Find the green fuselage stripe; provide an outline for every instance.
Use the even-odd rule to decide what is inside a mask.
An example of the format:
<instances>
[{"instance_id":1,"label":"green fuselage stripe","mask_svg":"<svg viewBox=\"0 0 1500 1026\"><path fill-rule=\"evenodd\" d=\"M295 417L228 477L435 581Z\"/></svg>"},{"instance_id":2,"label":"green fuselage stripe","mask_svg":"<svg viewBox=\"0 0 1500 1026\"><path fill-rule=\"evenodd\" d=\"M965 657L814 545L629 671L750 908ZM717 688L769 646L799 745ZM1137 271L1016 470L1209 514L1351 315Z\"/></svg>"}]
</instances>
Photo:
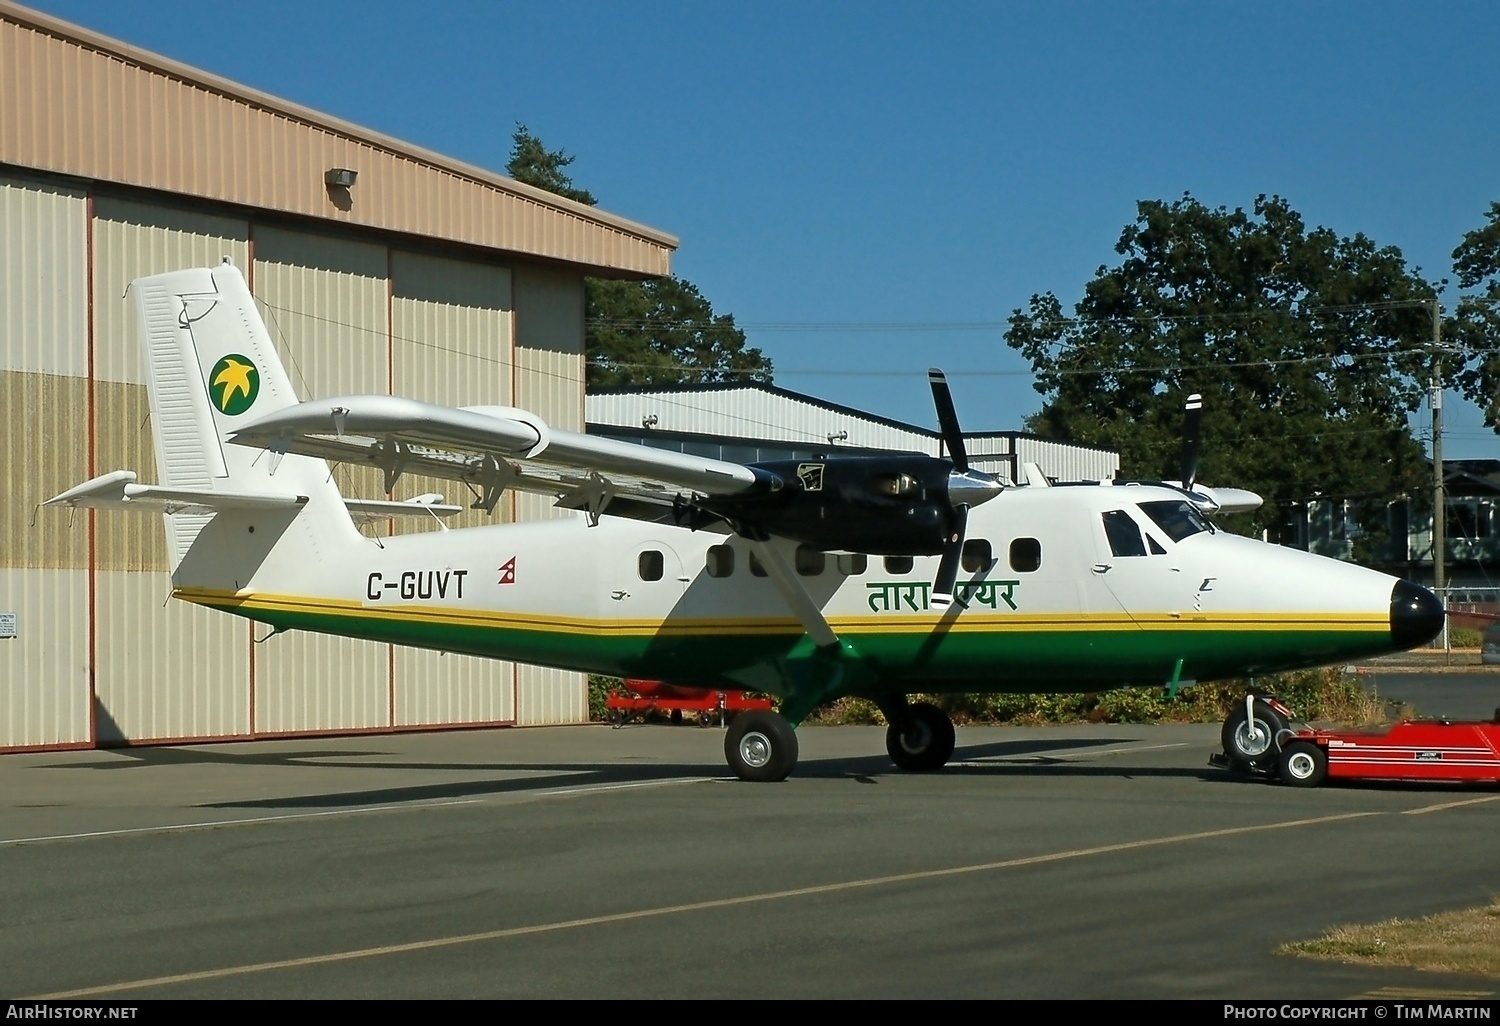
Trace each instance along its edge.
<instances>
[{"instance_id":1,"label":"green fuselage stripe","mask_svg":"<svg viewBox=\"0 0 1500 1026\"><path fill-rule=\"evenodd\" d=\"M1129 622L1080 620L1075 623L997 625L991 629L874 628L864 625L843 632L861 665L861 690L922 691L1071 692L1127 685L1165 685L1181 659L1180 679L1201 681L1266 673L1331 663L1392 651L1389 629L1375 621L1236 621L1141 627ZM659 630L601 622L489 619L462 613L408 616L331 603L273 601L223 596L183 595L189 600L249 617L282 629L298 629L610 675L783 692L780 676L786 661L807 648L800 628L769 625L751 634L683 626Z\"/></svg>"}]
</instances>

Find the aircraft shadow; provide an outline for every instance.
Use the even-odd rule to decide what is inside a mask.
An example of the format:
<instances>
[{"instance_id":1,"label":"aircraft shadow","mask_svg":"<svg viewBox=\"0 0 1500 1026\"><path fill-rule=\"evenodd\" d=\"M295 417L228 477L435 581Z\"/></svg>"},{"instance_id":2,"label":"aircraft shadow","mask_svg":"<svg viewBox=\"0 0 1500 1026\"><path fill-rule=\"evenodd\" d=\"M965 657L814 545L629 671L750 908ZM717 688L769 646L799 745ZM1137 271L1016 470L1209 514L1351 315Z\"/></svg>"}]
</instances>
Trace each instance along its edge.
<instances>
[{"instance_id":1,"label":"aircraft shadow","mask_svg":"<svg viewBox=\"0 0 1500 1026\"><path fill-rule=\"evenodd\" d=\"M396 762L394 752L332 748L270 751L262 748L230 752L190 746L133 747L108 750L109 761L55 763L46 768L101 771L178 766L210 766L455 773L508 774L505 778L453 781L205 803L200 808L277 810L382 806L545 792L554 790L728 777L728 769L717 759L718 745L712 745L713 760L697 764L542 763L501 761L465 762ZM999 777L1172 777L1260 783L1209 768L1088 766L1058 753L1087 754L1088 750L1130 744L1129 737L1031 738L959 747L951 764L932 776ZM884 778L905 776L883 751L865 755L801 760L796 771L796 778L878 784Z\"/></svg>"},{"instance_id":2,"label":"aircraft shadow","mask_svg":"<svg viewBox=\"0 0 1500 1026\"><path fill-rule=\"evenodd\" d=\"M707 764L647 765L535 763L439 764L360 762L318 762L311 765L346 768L527 773L525 777L433 783L316 794L209 803L199 807L249 809L349 808L545 792L553 790L727 777L727 769L717 762ZM1213 772L1178 768L1129 768L1086 766L1064 759L1040 763L998 763L987 767L968 764L973 759L1026 757L1030 753L1082 750L1121 743L1124 739L1095 738L1091 739L1003 742L958 749L954 763L934 776L1030 776L1034 775L1131 777L1158 776L1214 778ZM843 780L877 785L882 778L904 776L883 753L865 756L802 760L795 775L804 779ZM306 754L281 760L287 764L301 764Z\"/></svg>"}]
</instances>

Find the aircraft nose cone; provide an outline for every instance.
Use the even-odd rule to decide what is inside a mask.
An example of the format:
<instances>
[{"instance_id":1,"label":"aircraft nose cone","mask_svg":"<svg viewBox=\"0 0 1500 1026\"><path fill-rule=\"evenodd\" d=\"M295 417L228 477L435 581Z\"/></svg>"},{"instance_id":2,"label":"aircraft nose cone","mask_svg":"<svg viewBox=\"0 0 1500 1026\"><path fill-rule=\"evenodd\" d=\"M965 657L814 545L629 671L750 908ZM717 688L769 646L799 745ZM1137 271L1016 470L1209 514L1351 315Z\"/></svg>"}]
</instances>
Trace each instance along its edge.
<instances>
[{"instance_id":1,"label":"aircraft nose cone","mask_svg":"<svg viewBox=\"0 0 1500 1026\"><path fill-rule=\"evenodd\" d=\"M1443 629L1444 610L1437 596L1427 589L1400 579L1393 587L1390 602L1390 624L1392 644L1398 650L1409 649L1427 643Z\"/></svg>"}]
</instances>

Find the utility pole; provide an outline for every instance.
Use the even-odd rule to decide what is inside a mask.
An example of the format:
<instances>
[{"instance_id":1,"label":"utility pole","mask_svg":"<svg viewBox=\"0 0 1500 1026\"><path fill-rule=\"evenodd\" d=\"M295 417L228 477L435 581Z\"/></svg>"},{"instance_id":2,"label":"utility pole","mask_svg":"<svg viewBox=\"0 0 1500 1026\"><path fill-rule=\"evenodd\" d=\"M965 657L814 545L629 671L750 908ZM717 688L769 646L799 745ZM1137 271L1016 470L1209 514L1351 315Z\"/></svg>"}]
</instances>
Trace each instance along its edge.
<instances>
[{"instance_id":1,"label":"utility pole","mask_svg":"<svg viewBox=\"0 0 1500 1026\"><path fill-rule=\"evenodd\" d=\"M1442 454L1442 392L1441 306L1436 296L1432 302L1432 338L1434 369L1431 386L1433 490L1433 517L1432 540L1434 575L1434 590L1445 607L1445 493Z\"/></svg>"}]
</instances>

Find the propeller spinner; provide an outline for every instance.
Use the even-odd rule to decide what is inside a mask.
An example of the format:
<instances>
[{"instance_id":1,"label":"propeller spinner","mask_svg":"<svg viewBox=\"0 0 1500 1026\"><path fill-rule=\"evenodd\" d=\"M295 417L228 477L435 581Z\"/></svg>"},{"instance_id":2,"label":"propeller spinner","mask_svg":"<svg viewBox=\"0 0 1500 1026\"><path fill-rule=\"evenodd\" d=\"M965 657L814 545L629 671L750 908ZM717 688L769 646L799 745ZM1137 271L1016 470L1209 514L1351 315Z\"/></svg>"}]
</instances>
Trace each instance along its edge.
<instances>
[{"instance_id":1,"label":"propeller spinner","mask_svg":"<svg viewBox=\"0 0 1500 1026\"><path fill-rule=\"evenodd\" d=\"M1002 490L1002 484L995 475L969 468L966 449L949 387L943 372L937 368L929 368L929 377L944 447L953 465L949 475L947 490L950 508L937 576L931 591L930 604L942 608L952 603L965 537L969 508L991 499Z\"/></svg>"}]
</instances>

